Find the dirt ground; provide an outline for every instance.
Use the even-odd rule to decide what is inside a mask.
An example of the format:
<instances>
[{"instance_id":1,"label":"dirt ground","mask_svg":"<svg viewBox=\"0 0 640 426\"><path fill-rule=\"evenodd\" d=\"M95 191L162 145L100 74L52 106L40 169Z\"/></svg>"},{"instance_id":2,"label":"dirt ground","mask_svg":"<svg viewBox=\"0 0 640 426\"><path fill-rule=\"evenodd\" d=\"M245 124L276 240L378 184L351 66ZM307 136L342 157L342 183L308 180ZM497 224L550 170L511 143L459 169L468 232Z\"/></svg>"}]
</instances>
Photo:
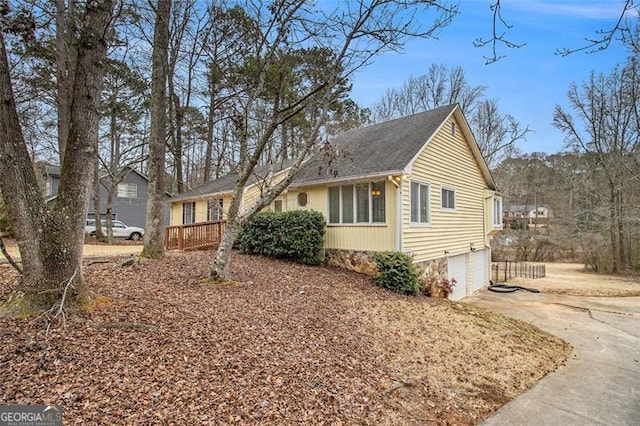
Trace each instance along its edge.
<instances>
[{"instance_id":1,"label":"dirt ground","mask_svg":"<svg viewBox=\"0 0 640 426\"><path fill-rule=\"evenodd\" d=\"M533 287L548 293L563 294L579 296L604 296L613 297L640 296L640 277L624 276L618 276L599 274L586 270L583 264L561 263L546 263L546 277L535 279L515 278L508 282L528 287Z\"/></svg>"},{"instance_id":2,"label":"dirt ground","mask_svg":"<svg viewBox=\"0 0 640 426\"><path fill-rule=\"evenodd\" d=\"M395 424L476 424L563 363L572 349L567 343L528 324L468 304L393 294L374 285L372 278L335 268L306 266L234 253L230 285L211 285L205 279L212 252L175 253L161 261L147 260L131 266L120 266L120 257L101 263L88 258L84 273L90 288L99 296L89 310L67 316L65 322L49 313L34 319L0 319L0 404L61 404L64 409L65 424ZM18 280L14 270L6 265L0 268L0 279L5 297Z\"/></svg>"},{"instance_id":3,"label":"dirt ground","mask_svg":"<svg viewBox=\"0 0 640 426\"><path fill-rule=\"evenodd\" d=\"M112 256L138 254L142 251L143 243L139 241L116 240L116 244L112 245L97 242L94 238L87 238L83 248L83 253L85 257L93 257ZM10 256L15 259L19 259L20 256L16 242L12 239L5 239L4 242ZM5 261L4 256L0 255L0 262Z\"/></svg>"}]
</instances>

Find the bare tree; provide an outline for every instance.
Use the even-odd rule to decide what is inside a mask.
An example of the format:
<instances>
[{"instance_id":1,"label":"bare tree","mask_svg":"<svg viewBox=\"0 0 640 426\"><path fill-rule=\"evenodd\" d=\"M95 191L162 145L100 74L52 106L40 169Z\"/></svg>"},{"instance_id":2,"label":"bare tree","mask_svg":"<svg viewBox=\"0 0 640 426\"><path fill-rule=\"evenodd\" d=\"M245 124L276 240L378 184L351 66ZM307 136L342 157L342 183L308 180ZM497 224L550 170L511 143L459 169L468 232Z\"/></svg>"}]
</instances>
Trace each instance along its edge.
<instances>
[{"instance_id":1,"label":"bare tree","mask_svg":"<svg viewBox=\"0 0 640 426\"><path fill-rule=\"evenodd\" d=\"M502 115L499 111L496 99L491 99L479 102L470 117L470 125L485 160L490 168L493 169L506 156L515 152L517 142L525 140L527 134L531 131L528 126L523 127L511 114Z\"/></svg>"},{"instance_id":2,"label":"bare tree","mask_svg":"<svg viewBox=\"0 0 640 426\"><path fill-rule=\"evenodd\" d=\"M161 258L164 253L164 212L165 178L167 104L167 71L169 31L169 21L171 10L171 0L158 0L154 33L151 90L151 130L149 148L149 183L146 222L146 230L144 238L144 246L141 256L151 258Z\"/></svg>"},{"instance_id":3,"label":"bare tree","mask_svg":"<svg viewBox=\"0 0 640 426\"><path fill-rule=\"evenodd\" d=\"M141 136L142 119L146 116L148 105L147 83L126 61L108 60L103 93L103 128L99 156L100 167L96 172L94 186L94 197L99 197L99 188L103 186L106 191L106 197L104 204L106 235L109 243L113 243L112 217L113 204L118 192L118 186L131 171L131 168L138 165L146 159L143 150L144 140ZM94 211L97 219L101 215L99 198L94 203ZM102 227L98 228L102 221L96 220L96 238L102 237Z\"/></svg>"},{"instance_id":4,"label":"bare tree","mask_svg":"<svg viewBox=\"0 0 640 426\"><path fill-rule=\"evenodd\" d=\"M506 36L506 30L513 28L502 15L502 9L501 0L494 0L496 1L489 6L492 13L492 36L486 39L479 37L474 42L474 46L480 48L490 45L492 51L490 56L484 56L485 62L487 65L498 61L507 56L498 53L498 46L502 45L510 49L521 48L525 46L525 43L515 43L509 40Z\"/></svg>"},{"instance_id":5,"label":"bare tree","mask_svg":"<svg viewBox=\"0 0 640 426\"><path fill-rule=\"evenodd\" d=\"M52 212L47 209L40 191L18 118L12 87L4 39L4 34L0 33L0 154L0 162L11 167L0 168L0 185L17 239L24 270L16 299L5 305L4 314L13 314L57 308L60 313L65 306L83 303L90 297L82 276L82 250L87 206L97 154L100 96L109 29L112 17L113 2L108 0L90 2L86 4L77 44L77 67L73 85L69 135L67 140L57 202ZM3 32L10 29L3 25Z\"/></svg>"},{"instance_id":6,"label":"bare tree","mask_svg":"<svg viewBox=\"0 0 640 426\"><path fill-rule=\"evenodd\" d=\"M508 114L504 115L499 112L498 103L493 99L483 99L486 86L473 86L466 80L464 71L460 66L450 70L444 65L432 64L426 74L408 79L400 89L389 89L373 107L373 122L380 122L412 114L455 103L459 104L470 120L469 122L484 157L490 167L495 167L507 154L515 152L517 142L525 140L527 134L531 131L528 126L523 126L512 116Z\"/></svg>"},{"instance_id":7,"label":"bare tree","mask_svg":"<svg viewBox=\"0 0 640 426\"><path fill-rule=\"evenodd\" d=\"M619 15L614 24L611 28L598 30L595 36L585 37L586 45L576 48L562 48L557 50L556 54L563 56L567 56L574 53L579 52L595 53L606 49L610 46L616 35L619 35L622 42L638 53L637 35L633 35L636 33L638 24L638 17L640 17L640 12L638 9L638 4L634 4L634 0L626 0L624 5L621 10ZM636 13L631 12L633 9ZM635 14L635 21L633 18Z\"/></svg>"},{"instance_id":8,"label":"bare tree","mask_svg":"<svg viewBox=\"0 0 640 426\"><path fill-rule=\"evenodd\" d=\"M381 122L408 115L455 103L459 103L464 112L470 115L486 90L486 86L472 86L466 79L464 71L461 67L456 67L450 70L444 64L432 64L426 74L416 77L410 77L400 89L388 89L380 100L375 103L372 109L372 121Z\"/></svg>"},{"instance_id":9,"label":"bare tree","mask_svg":"<svg viewBox=\"0 0 640 426\"><path fill-rule=\"evenodd\" d=\"M609 271L616 273L631 267L630 240L630 231L637 228L629 227L635 222L628 210L629 204L626 200L637 190L640 179L640 170L637 166L637 159L640 146L640 66L637 56L632 56L623 67L616 67L610 75L592 75L580 87L572 82L567 97L575 116L557 105L554 115L554 125L565 133L567 146L590 154L595 160L596 172L602 173L607 189L609 254L610 260Z\"/></svg>"},{"instance_id":10,"label":"bare tree","mask_svg":"<svg viewBox=\"0 0 640 426\"><path fill-rule=\"evenodd\" d=\"M236 133L239 143L238 178L229 207L226 226L219 248L211 264L210 277L214 280L227 280L232 247L242 226L255 213L266 206L288 186L304 161L319 143L321 128L333 103L337 100L338 89L356 70L362 68L382 51L401 48L406 40L413 37L429 37L438 29L448 24L457 12L457 8L440 1L384 0L346 2L330 11L315 7L311 2L299 1L252 2L247 11L250 16L258 22L259 35L257 44L253 50L246 81L238 99L234 120ZM273 173L265 173L261 183L261 195L247 206L243 206L244 189L272 138L282 126L302 112L307 118L302 145L280 182L270 179ZM292 100L282 95L292 87L291 74L286 72L283 59L289 52L320 45L331 52L329 65L325 63L321 79L310 78L296 82L297 94ZM427 23L424 18L417 19L416 14L422 11L436 13L432 22ZM252 121L256 110L264 111L260 125L254 128Z\"/></svg>"},{"instance_id":11,"label":"bare tree","mask_svg":"<svg viewBox=\"0 0 640 426\"><path fill-rule=\"evenodd\" d=\"M640 17L639 5L632 0L626 0L614 24L608 29L602 29L597 31L595 36L585 37L585 44L577 48L558 48L555 53L562 56L567 56L579 52L596 53L607 49L618 35L621 42L629 47L633 52L638 53L638 40L637 35L638 17ZM494 0L489 6L492 15L491 36L487 38L479 37L474 42L474 46L480 48L490 46L491 54L484 57L486 64L492 64L506 57L506 55L499 52L499 45L509 49L516 49L524 47L526 43L515 43L507 37L506 32L514 27L502 15L502 0ZM636 15L631 11L637 11L636 20L629 15Z\"/></svg>"}]
</instances>

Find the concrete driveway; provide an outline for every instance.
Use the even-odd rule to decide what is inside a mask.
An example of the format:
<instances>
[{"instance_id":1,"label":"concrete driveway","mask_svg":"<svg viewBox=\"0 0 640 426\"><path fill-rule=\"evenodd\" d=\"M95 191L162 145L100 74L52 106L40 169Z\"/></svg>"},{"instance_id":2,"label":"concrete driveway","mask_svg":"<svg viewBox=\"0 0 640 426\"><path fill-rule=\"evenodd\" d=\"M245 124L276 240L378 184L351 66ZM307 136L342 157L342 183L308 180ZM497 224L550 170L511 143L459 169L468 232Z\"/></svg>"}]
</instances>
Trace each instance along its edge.
<instances>
[{"instance_id":1,"label":"concrete driveway","mask_svg":"<svg viewBox=\"0 0 640 426\"><path fill-rule=\"evenodd\" d=\"M500 294L484 290L463 301L528 322L571 343L575 348L566 365L545 377L532 388L509 403L485 421L482 425L640 425L640 297L586 297L523 292Z\"/></svg>"}]
</instances>

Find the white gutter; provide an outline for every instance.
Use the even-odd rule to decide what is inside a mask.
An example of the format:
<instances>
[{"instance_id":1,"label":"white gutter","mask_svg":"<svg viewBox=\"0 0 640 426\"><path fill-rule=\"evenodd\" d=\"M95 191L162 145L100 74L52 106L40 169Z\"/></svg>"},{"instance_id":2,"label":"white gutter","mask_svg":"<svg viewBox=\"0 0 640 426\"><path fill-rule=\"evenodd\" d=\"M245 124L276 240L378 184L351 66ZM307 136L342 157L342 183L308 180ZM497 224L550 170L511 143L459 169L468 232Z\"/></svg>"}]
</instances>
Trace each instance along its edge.
<instances>
[{"instance_id":1,"label":"white gutter","mask_svg":"<svg viewBox=\"0 0 640 426\"><path fill-rule=\"evenodd\" d=\"M366 174L332 178L325 178L312 181L308 181L290 184L288 188L300 188L325 184L328 185L346 182L353 182L369 180L375 178L384 178L390 175L400 174L404 172L401 170L394 171L377 172Z\"/></svg>"}]
</instances>

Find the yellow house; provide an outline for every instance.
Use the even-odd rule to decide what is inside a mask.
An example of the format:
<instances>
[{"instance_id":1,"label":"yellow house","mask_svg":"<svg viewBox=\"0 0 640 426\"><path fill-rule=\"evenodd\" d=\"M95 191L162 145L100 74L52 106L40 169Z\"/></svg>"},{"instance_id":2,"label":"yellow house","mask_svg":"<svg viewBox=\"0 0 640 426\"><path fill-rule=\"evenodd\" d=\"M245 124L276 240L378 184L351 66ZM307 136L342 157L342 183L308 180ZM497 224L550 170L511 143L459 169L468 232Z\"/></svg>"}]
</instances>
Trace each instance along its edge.
<instances>
[{"instance_id":1,"label":"yellow house","mask_svg":"<svg viewBox=\"0 0 640 426\"><path fill-rule=\"evenodd\" d=\"M320 153L308 161L289 187L271 204L274 210L310 209L322 212L326 219L325 254L328 262L365 272L371 269L371 253L381 251L400 251L412 255L414 261L425 273L455 278L457 283L450 298L456 300L468 295L489 283L490 267L490 236L502 228L502 199L459 105L452 105L343 133L331 141L331 149ZM184 224L224 218L224 208L228 205L236 178L233 173L171 198L172 206L171 224ZM245 205L258 193L260 179L256 178L246 189Z\"/></svg>"}]
</instances>

